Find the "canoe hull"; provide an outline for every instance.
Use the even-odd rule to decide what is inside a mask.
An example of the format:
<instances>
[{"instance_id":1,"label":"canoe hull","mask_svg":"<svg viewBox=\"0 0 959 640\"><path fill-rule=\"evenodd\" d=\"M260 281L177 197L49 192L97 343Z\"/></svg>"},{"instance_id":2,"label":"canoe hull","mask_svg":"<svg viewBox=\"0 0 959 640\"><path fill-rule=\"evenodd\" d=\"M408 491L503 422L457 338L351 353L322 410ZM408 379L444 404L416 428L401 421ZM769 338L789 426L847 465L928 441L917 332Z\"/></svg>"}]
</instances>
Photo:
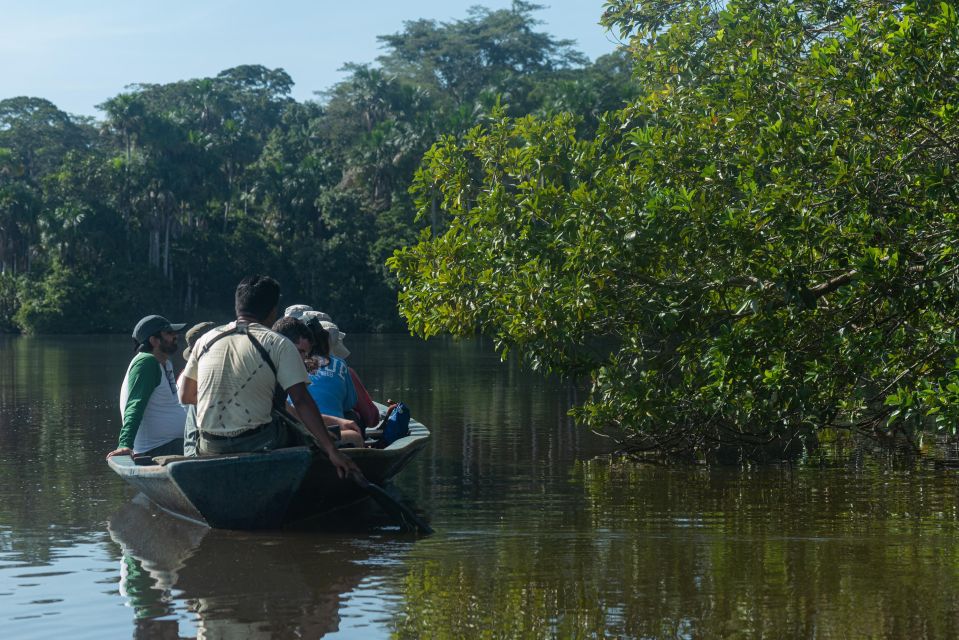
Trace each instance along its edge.
<instances>
[{"instance_id":1,"label":"canoe hull","mask_svg":"<svg viewBox=\"0 0 959 640\"><path fill-rule=\"evenodd\" d=\"M268 452L175 459L164 465L138 465L128 456L118 456L108 459L110 467L126 481L163 509L175 515L219 529L273 529L317 515L363 498L365 494L353 481L339 478L334 468L323 455L306 447L295 447ZM388 482L407 465L426 444L430 433L418 423L409 436L384 449L346 449L340 450L352 458L370 481L381 485Z\"/></svg>"}]
</instances>

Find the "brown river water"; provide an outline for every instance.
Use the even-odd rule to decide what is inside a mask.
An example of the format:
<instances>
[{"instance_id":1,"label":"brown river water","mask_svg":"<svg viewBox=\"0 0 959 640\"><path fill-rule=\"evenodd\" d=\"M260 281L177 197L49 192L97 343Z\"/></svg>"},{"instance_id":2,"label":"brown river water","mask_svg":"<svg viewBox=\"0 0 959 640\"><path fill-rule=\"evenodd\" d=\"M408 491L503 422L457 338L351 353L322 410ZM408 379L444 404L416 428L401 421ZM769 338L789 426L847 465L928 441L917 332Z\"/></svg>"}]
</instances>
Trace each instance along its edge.
<instances>
[{"instance_id":1,"label":"brown river water","mask_svg":"<svg viewBox=\"0 0 959 640\"><path fill-rule=\"evenodd\" d=\"M118 388L131 352L126 337L0 338L0 638L908 638L959 638L959 471L895 465L873 459L753 469L639 465L606 454L608 442L578 427L565 416L572 395L562 383L528 373L512 362L501 363L488 342L438 340L424 343L405 336L349 336L350 360L375 397L402 399L433 433L432 442L396 481L396 492L429 519L437 534L425 539L402 533L372 506L295 531L256 533L214 531L183 522L151 507L108 469L102 456L114 446L119 425Z\"/></svg>"}]
</instances>

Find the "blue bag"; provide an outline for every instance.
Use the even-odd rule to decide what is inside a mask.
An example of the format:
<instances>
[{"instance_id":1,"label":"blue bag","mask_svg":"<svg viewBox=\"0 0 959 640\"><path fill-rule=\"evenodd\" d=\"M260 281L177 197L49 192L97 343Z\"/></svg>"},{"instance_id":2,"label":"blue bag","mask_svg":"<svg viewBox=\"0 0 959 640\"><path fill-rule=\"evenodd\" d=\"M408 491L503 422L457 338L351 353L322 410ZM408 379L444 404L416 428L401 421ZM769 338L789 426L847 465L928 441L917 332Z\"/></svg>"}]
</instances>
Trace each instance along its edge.
<instances>
[{"instance_id":1,"label":"blue bag","mask_svg":"<svg viewBox=\"0 0 959 640\"><path fill-rule=\"evenodd\" d=\"M398 402L391 410L385 422L382 441L384 446L388 446L397 440L410 434L409 426L410 418L410 412L407 406L402 402Z\"/></svg>"}]
</instances>

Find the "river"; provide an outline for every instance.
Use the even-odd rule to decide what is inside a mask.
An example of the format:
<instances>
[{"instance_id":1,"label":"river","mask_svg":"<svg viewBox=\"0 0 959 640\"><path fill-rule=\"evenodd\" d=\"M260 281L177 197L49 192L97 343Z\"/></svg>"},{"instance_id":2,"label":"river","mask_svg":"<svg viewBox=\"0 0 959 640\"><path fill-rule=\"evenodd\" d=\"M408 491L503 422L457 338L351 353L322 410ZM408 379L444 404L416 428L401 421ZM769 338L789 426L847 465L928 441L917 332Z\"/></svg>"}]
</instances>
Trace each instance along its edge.
<instances>
[{"instance_id":1,"label":"river","mask_svg":"<svg viewBox=\"0 0 959 640\"><path fill-rule=\"evenodd\" d=\"M946 638L959 636L959 558L956 471L903 467L867 458L835 463L750 469L641 465L606 455L609 442L575 426L565 414L572 398L566 386L499 360L488 342L439 340L423 343L406 336L348 336L351 361L375 397L401 399L434 434L430 444L396 482L396 489L427 516L437 533L427 539L401 533L372 506L353 516L290 532L244 533L203 529L155 510L109 470L102 456L114 447L119 425L118 388L132 349L126 337L0 337L0 625L6 638L554 638Z\"/></svg>"}]
</instances>

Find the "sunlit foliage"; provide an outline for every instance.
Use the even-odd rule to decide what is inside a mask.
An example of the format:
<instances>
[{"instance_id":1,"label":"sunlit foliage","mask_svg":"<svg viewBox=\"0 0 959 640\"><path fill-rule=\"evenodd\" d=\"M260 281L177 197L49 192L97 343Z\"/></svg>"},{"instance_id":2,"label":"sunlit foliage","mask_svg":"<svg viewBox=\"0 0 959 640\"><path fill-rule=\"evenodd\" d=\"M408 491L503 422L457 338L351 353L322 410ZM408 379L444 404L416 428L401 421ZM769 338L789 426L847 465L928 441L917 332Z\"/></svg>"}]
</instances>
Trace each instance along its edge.
<instances>
[{"instance_id":1,"label":"sunlit foliage","mask_svg":"<svg viewBox=\"0 0 959 640\"><path fill-rule=\"evenodd\" d=\"M414 185L423 216L438 198L451 220L449 230L396 255L392 263L403 286L401 309L416 334L488 332L507 350L519 350L534 367L588 378L591 397L575 411L586 424L619 435L638 448L708 452L730 444L754 456L781 455L826 427L912 435L925 429L954 433L959 413L956 330L959 295L956 218L959 207L959 19L953 2L738 1L733 2L612 0L603 21L627 41L641 95L625 109L607 115L595 136L578 136L574 116L512 118L503 113L462 137L442 139L426 157Z\"/></svg>"}]
</instances>

